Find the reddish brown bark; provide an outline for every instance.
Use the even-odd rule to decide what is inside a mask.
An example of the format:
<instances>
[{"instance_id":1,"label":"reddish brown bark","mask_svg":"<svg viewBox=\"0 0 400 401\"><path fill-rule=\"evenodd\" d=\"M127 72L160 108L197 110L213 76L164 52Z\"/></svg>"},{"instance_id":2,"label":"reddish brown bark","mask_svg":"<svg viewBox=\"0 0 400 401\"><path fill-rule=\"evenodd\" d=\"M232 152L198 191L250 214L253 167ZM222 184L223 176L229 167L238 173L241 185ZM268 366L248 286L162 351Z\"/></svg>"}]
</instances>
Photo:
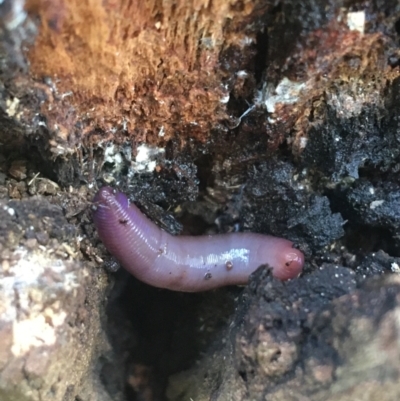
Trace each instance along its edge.
<instances>
[{"instance_id":1,"label":"reddish brown bark","mask_svg":"<svg viewBox=\"0 0 400 401\"><path fill-rule=\"evenodd\" d=\"M37 39L28 54L31 71L37 81L50 77L56 90L42 105L41 112L47 117L49 129L58 132L57 138L72 145L77 141L73 138L76 124L80 122L84 136L96 129L106 139L115 138L121 135L134 136L134 140L158 141L161 134L166 140L178 132L181 137L206 138L210 129L227 117L226 105L230 91L227 82L241 65L241 60L221 68L220 59L226 49L235 47L239 53L247 49L249 43L254 43L256 33L246 26L264 11L267 6L258 4L256 12L255 2L234 0L215 2L206 0L189 2L183 0L174 2L142 1L62 1L30 0L27 4L28 15L40 17L40 25Z\"/></svg>"}]
</instances>

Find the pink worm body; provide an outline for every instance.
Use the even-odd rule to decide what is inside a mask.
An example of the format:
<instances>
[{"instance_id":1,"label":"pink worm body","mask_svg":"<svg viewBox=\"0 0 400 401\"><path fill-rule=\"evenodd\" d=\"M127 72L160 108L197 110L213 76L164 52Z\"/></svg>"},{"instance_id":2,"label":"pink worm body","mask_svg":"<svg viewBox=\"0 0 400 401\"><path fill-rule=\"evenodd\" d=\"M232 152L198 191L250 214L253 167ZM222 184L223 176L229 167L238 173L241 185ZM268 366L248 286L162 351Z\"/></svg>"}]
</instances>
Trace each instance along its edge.
<instances>
[{"instance_id":1,"label":"pink worm body","mask_svg":"<svg viewBox=\"0 0 400 401\"><path fill-rule=\"evenodd\" d=\"M272 236L250 233L239 233L203 236L173 236L162 230L139 211L135 205L131 204L125 195L108 187L102 187L94 199L93 219L100 238L108 250L120 262L123 267L140 280L153 286L177 291L192 292L204 291L227 285L240 285L247 284L249 275L262 265L266 264L271 267L273 276L283 280L297 277L301 271L304 263L304 255L299 250L295 249L290 241Z\"/></svg>"}]
</instances>

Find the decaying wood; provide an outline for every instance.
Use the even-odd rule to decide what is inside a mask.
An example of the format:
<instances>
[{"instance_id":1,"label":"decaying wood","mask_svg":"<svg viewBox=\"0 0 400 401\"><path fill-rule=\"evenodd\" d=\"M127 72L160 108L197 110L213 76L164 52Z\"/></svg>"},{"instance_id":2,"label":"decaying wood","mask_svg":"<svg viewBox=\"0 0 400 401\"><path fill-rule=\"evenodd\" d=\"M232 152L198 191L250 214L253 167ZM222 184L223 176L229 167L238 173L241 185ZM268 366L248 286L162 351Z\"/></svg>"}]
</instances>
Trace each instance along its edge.
<instances>
[{"instance_id":1,"label":"decaying wood","mask_svg":"<svg viewBox=\"0 0 400 401\"><path fill-rule=\"evenodd\" d=\"M54 133L52 149L55 153L67 152L91 135L100 140L131 138L137 142L155 143L173 137L206 139L211 129L228 119L227 106L232 83L238 79L231 73L246 68L246 58L254 49L256 31L253 25L269 6L265 4L260 6L251 1L179 1L169 2L147 1L41 1L27 1L26 9L30 18L39 21L35 42L25 54L33 82L42 82L43 99L38 110L45 117L47 128ZM234 61L224 53L235 49L237 57ZM226 66L220 68L224 57Z\"/></svg>"},{"instance_id":2,"label":"decaying wood","mask_svg":"<svg viewBox=\"0 0 400 401\"><path fill-rule=\"evenodd\" d=\"M200 401L214 399L219 401L263 399L278 400L342 401L359 400L394 400L400 396L399 380L400 374L398 333L399 329L398 317L400 310L400 277L371 278L362 288L356 289L355 276L351 270L331 265L324 265L320 270L310 275L306 281L284 285L273 281L260 271L252 289L246 291L259 293L257 300L249 305L243 305L245 309L249 308L244 319L231 324L229 332L225 333L229 345L215 350L189 371L181 373L171 378L168 393L171 400L187 398ZM344 295L344 288L351 292ZM326 300L317 299L322 296Z\"/></svg>"}]
</instances>

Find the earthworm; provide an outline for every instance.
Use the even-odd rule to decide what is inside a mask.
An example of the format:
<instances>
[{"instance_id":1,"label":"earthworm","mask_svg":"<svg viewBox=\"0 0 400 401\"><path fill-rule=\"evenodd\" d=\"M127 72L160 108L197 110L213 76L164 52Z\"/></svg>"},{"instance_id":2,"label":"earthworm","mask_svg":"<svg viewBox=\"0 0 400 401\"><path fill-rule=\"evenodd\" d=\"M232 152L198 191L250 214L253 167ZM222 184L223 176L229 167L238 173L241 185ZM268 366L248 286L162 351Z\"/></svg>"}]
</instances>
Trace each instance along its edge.
<instances>
[{"instance_id":1,"label":"earthworm","mask_svg":"<svg viewBox=\"0 0 400 401\"><path fill-rule=\"evenodd\" d=\"M254 233L234 233L203 236L174 236L164 231L142 214L138 208L128 200L127 196L108 187L102 187L96 195L93 202L93 219L100 238L110 253L119 261L122 266L138 279L153 286L182 292L196 292L208 290L227 285L242 285L248 282L249 275L262 265L268 265L272 270L272 275L278 279L285 280L297 277L301 272L304 262L304 254L293 247L293 243L285 239Z\"/></svg>"}]
</instances>

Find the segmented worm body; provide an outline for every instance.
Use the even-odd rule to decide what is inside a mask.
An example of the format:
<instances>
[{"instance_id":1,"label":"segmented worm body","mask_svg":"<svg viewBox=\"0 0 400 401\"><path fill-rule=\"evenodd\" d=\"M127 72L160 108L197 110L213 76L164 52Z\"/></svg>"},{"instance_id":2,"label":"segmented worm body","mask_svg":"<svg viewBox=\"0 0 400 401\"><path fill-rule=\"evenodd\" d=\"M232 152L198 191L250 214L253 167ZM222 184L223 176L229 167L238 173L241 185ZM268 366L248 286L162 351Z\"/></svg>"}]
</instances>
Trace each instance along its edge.
<instances>
[{"instance_id":1,"label":"segmented worm body","mask_svg":"<svg viewBox=\"0 0 400 401\"><path fill-rule=\"evenodd\" d=\"M142 214L138 208L128 200L125 194L115 191L109 187L102 187L94 199L93 220L101 240L112 255L120 262L123 267L140 280L153 286L177 291L192 292L204 291L227 285L240 285L247 284L249 275L262 265L271 266L273 276L283 280L297 277L301 271L304 263L304 255L299 250L295 249L290 241L272 236L250 233L238 233L202 236L174 236L164 231Z\"/></svg>"}]
</instances>

